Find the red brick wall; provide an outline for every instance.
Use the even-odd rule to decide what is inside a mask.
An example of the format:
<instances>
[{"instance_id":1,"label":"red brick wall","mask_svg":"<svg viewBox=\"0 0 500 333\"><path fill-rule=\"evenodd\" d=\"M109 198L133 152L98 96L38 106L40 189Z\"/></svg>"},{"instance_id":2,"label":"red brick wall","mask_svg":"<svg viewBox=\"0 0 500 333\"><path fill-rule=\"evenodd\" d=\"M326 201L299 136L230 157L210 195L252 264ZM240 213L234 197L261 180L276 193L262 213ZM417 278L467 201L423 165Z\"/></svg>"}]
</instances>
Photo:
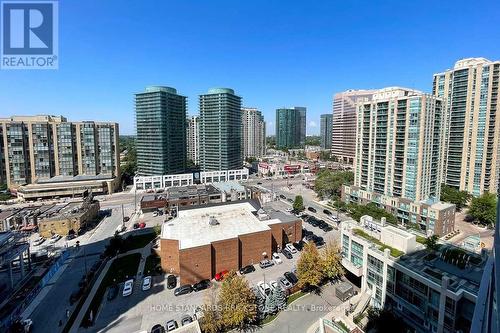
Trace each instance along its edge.
<instances>
[{"instance_id":1,"label":"red brick wall","mask_svg":"<svg viewBox=\"0 0 500 333\"><path fill-rule=\"evenodd\" d=\"M237 270L239 267L239 250L238 252L239 245L238 238L233 238L231 239L223 240L212 243L212 273L213 275L224 270Z\"/></svg>"},{"instance_id":2,"label":"red brick wall","mask_svg":"<svg viewBox=\"0 0 500 333\"><path fill-rule=\"evenodd\" d=\"M300 220L293 221L295 222L282 223L281 226L283 230L284 235L284 239L283 241L284 243L291 242L291 243L299 241L302 237L302 221Z\"/></svg>"},{"instance_id":3,"label":"red brick wall","mask_svg":"<svg viewBox=\"0 0 500 333\"><path fill-rule=\"evenodd\" d=\"M266 252L269 257L270 257L272 253L271 242L272 236L270 230L265 231L249 234L239 236L240 256L240 268L249 264L255 264L263 259L262 253Z\"/></svg>"},{"instance_id":4,"label":"red brick wall","mask_svg":"<svg viewBox=\"0 0 500 333\"><path fill-rule=\"evenodd\" d=\"M160 242L160 251L161 265L164 271L168 273L172 273L177 275L180 273L179 262L179 243L177 240L161 239Z\"/></svg>"},{"instance_id":5,"label":"red brick wall","mask_svg":"<svg viewBox=\"0 0 500 333\"><path fill-rule=\"evenodd\" d=\"M180 271L180 281L181 285L186 284L193 284L204 279L212 279L212 274L211 255L212 249L210 244L182 250L179 251Z\"/></svg>"},{"instance_id":6,"label":"red brick wall","mask_svg":"<svg viewBox=\"0 0 500 333\"><path fill-rule=\"evenodd\" d=\"M272 251L274 252L278 250L278 245L280 250L283 249L283 225L280 223L275 223L277 224L273 224L269 225L271 229L272 235Z\"/></svg>"}]
</instances>

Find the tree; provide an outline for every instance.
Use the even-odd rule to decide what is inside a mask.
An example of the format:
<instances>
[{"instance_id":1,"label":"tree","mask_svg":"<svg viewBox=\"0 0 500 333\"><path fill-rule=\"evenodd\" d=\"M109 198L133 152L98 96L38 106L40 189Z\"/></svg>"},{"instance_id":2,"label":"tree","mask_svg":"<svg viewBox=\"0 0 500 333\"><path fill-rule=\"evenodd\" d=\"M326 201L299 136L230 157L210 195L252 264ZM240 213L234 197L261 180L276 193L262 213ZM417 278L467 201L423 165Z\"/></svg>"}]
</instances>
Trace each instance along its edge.
<instances>
[{"instance_id":1,"label":"tree","mask_svg":"<svg viewBox=\"0 0 500 333\"><path fill-rule=\"evenodd\" d=\"M255 303L256 303L257 314L257 318L262 319L264 319L266 312L265 303L265 299L261 294L259 291L255 292L256 299Z\"/></svg>"},{"instance_id":2,"label":"tree","mask_svg":"<svg viewBox=\"0 0 500 333\"><path fill-rule=\"evenodd\" d=\"M436 251L439 249L439 245L436 241L440 238L436 235L432 235L432 236L426 238L425 243L426 248L429 252L432 251Z\"/></svg>"},{"instance_id":3,"label":"tree","mask_svg":"<svg viewBox=\"0 0 500 333\"><path fill-rule=\"evenodd\" d=\"M275 299L278 311L282 311L282 310L286 309L287 303L287 296L285 291L278 283L278 287L275 290Z\"/></svg>"},{"instance_id":4,"label":"tree","mask_svg":"<svg viewBox=\"0 0 500 333\"><path fill-rule=\"evenodd\" d=\"M219 307L221 310L221 321L224 327L230 329L237 328L242 329L253 321L254 321L256 317L255 295L250 287L245 277L236 275L235 272L230 272L228 276L225 279L221 286L218 301Z\"/></svg>"},{"instance_id":5,"label":"tree","mask_svg":"<svg viewBox=\"0 0 500 333\"><path fill-rule=\"evenodd\" d=\"M161 233L161 225L155 225L153 228L153 230L156 236L159 236Z\"/></svg>"},{"instance_id":6,"label":"tree","mask_svg":"<svg viewBox=\"0 0 500 333\"><path fill-rule=\"evenodd\" d=\"M480 223L486 225L492 225L495 223L496 213L496 196L491 193L484 193L482 196L474 198L471 201L468 213L471 216Z\"/></svg>"},{"instance_id":7,"label":"tree","mask_svg":"<svg viewBox=\"0 0 500 333\"><path fill-rule=\"evenodd\" d=\"M268 314L273 314L277 312L278 308L275 294L273 290L271 290L265 301L265 312Z\"/></svg>"},{"instance_id":8,"label":"tree","mask_svg":"<svg viewBox=\"0 0 500 333\"><path fill-rule=\"evenodd\" d=\"M315 191L319 197L326 198L332 198L336 199L340 197L342 185L351 185L354 180L354 176L353 172L349 171L336 171L336 172L326 169L319 172L316 178L315 183Z\"/></svg>"},{"instance_id":9,"label":"tree","mask_svg":"<svg viewBox=\"0 0 500 333\"><path fill-rule=\"evenodd\" d=\"M459 211L466 206L469 201L472 197L471 194L465 191L461 191L453 187L443 184L442 183L441 190L441 195L440 200L446 202L450 203L455 204L457 210Z\"/></svg>"},{"instance_id":10,"label":"tree","mask_svg":"<svg viewBox=\"0 0 500 333\"><path fill-rule=\"evenodd\" d=\"M334 241L332 241L327 243L326 247L324 248L322 260L322 270L325 277L329 279L334 279L339 277L345 273L343 267L341 263L342 258L338 244Z\"/></svg>"},{"instance_id":11,"label":"tree","mask_svg":"<svg viewBox=\"0 0 500 333\"><path fill-rule=\"evenodd\" d=\"M295 198L293 205L293 209L298 212L302 211L304 210L303 197L300 195L296 195Z\"/></svg>"},{"instance_id":12,"label":"tree","mask_svg":"<svg viewBox=\"0 0 500 333\"><path fill-rule=\"evenodd\" d=\"M202 320L200 320L201 330L206 333L217 333L222 328L221 325L220 314L217 308L217 287L213 286L209 292L205 296L205 300L204 304L202 308L203 314Z\"/></svg>"},{"instance_id":13,"label":"tree","mask_svg":"<svg viewBox=\"0 0 500 333\"><path fill-rule=\"evenodd\" d=\"M312 286L313 287L317 287L322 280L324 276L322 272L321 265L321 259L318 250L316 246L313 242L307 242L298 260L297 265L298 284L300 288Z\"/></svg>"},{"instance_id":14,"label":"tree","mask_svg":"<svg viewBox=\"0 0 500 333\"><path fill-rule=\"evenodd\" d=\"M315 146L319 146L321 141L320 136L306 136L305 141L305 145Z\"/></svg>"}]
</instances>

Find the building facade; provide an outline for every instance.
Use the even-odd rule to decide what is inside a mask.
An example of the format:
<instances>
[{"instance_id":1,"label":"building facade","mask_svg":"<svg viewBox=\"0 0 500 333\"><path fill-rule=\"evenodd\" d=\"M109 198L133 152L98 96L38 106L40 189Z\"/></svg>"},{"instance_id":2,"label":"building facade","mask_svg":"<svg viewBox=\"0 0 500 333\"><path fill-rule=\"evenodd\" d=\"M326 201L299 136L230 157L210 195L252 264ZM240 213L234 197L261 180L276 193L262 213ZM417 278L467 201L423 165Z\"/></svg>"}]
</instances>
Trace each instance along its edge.
<instances>
[{"instance_id":1,"label":"building facade","mask_svg":"<svg viewBox=\"0 0 500 333\"><path fill-rule=\"evenodd\" d=\"M199 151L200 147L199 136L199 116L192 116L187 118L187 159L191 161L196 165L199 165Z\"/></svg>"},{"instance_id":2,"label":"building facade","mask_svg":"<svg viewBox=\"0 0 500 333\"><path fill-rule=\"evenodd\" d=\"M498 185L499 163L498 158L500 150L500 118L498 110L500 99L499 92L500 68L500 61L492 61L482 58L468 58L456 62L454 68L434 75L433 94L445 100L446 122L442 156L444 183L477 196L485 192L495 193Z\"/></svg>"},{"instance_id":3,"label":"building facade","mask_svg":"<svg viewBox=\"0 0 500 333\"><path fill-rule=\"evenodd\" d=\"M59 116L40 115L42 116L16 116L0 119L2 156L0 169L3 178L9 188L17 190L22 186L33 184L48 184L58 182L69 182L79 180L90 181L100 179L115 179L120 177L119 150L118 141L119 131L117 123L94 122L90 121L80 122L68 122L66 118Z\"/></svg>"},{"instance_id":4,"label":"building facade","mask_svg":"<svg viewBox=\"0 0 500 333\"><path fill-rule=\"evenodd\" d=\"M322 149L326 149L330 150L331 149L332 139L332 125L333 115L331 114L322 114L320 117L320 145Z\"/></svg>"},{"instance_id":5,"label":"building facade","mask_svg":"<svg viewBox=\"0 0 500 333\"><path fill-rule=\"evenodd\" d=\"M263 116L260 111L254 108L244 108L242 110L243 151L243 158L253 157L258 158L264 156L266 151L266 124Z\"/></svg>"},{"instance_id":6,"label":"building facade","mask_svg":"<svg viewBox=\"0 0 500 333\"><path fill-rule=\"evenodd\" d=\"M368 303L375 308L385 308L399 317L417 333L429 332L440 333L469 332L479 289L479 284L486 260L480 256L455 247L449 244L442 244L435 254L427 251L424 246L417 243L414 235L406 231L391 226L357 223L353 221L346 221L341 224L342 263L346 270L361 279L361 292L369 295Z\"/></svg>"},{"instance_id":7,"label":"building facade","mask_svg":"<svg viewBox=\"0 0 500 333\"><path fill-rule=\"evenodd\" d=\"M234 90L226 88L216 88L208 90L207 94L200 95L199 103L200 115L200 166L202 171L219 170L239 169L243 166L242 151L242 143L241 97L235 95Z\"/></svg>"},{"instance_id":8,"label":"building facade","mask_svg":"<svg viewBox=\"0 0 500 333\"><path fill-rule=\"evenodd\" d=\"M435 96L404 88L391 87L379 90L373 95L373 101L358 103L357 118L357 130L356 151L354 169L355 176L354 185L366 191L418 201L440 197L441 177L441 161L440 154L442 147L442 131L444 119L444 112L442 100Z\"/></svg>"},{"instance_id":9,"label":"building facade","mask_svg":"<svg viewBox=\"0 0 500 333\"><path fill-rule=\"evenodd\" d=\"M300 148L305 146L306 128L306 107L295 107L293 108L282 108L276 110L276 147L279 149L287 149Z\"/></svg>"},{"instance_id":10,"label":"building facade","mask_svg":"<svg viewBox=\"0 0 500 333\"><path fill-rule=\"evenodd\" d=\"M136 132L137 166L138 174L144 176L148 176L178 173L184 172L186 168L186 152L187 148L186 141L186 97L177 94L176 89L170 87L158 86L151 86L146 88L144 92L135 94Z\"/></svg>"},{"instance_id":11,"label":"building facade","mask_svg":"<svg viewBox=\"0 0 500 333\"><path fill-rule=\"evenodd\" d=\"M456 206L454 204L432 201L432 200L417 202L404 198L387 196L380 194L365 191L355 186L342 186L341 198L343 202L367 205L366 204L372 203L392 214L397 218L398 222L407 226L417 226L420 231L428 236L433 235L443 236L454 231Z\"/></svg>"},{"instance_id":12,"label":"building facade","mask_svg":"<svg viewBox=\"0 0 500 333\"><path fill-rule=\"evenodd\" d=\"M344 163L353 164L354 162L356 147L356 135L357 117L356 104L359 102L368 102L370 101L375 90L349 90L335 95L334 94L333 107L331 149L332 157L339 161Z\"/></svg>"}]
</instances>

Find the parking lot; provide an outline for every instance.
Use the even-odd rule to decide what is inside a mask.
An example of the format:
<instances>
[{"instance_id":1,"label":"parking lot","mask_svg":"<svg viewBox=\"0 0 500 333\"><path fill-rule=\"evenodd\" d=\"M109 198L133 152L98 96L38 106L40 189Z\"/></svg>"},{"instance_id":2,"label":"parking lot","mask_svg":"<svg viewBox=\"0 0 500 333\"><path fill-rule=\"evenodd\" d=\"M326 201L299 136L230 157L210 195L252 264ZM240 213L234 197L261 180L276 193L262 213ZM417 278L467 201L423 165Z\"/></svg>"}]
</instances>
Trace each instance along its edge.
<instances>
[{"instance_id":1,"label":"parking lot","mask_svg":"<svg viewBox=\"0 0 500 333\"><path fill-rule=\"evenodd\" d=\"M91 330L105 332L131 332L151 329L156 324L165 325L168 320L176 320L179 325L182 317L187 314L192 316L196 307L203 305L205 301L205 295L211 292L219 283L212 280L213 286L207 290L174 297L174 289L167 289L166 282L166 276L154 276L151 290L142 291L141 286L142 280L135 280L132 294L127 297L122 297L123 283L120 287L120 292L114 300L109 301L104 296L103 303L95 320L96 324ZM290 259L285 258L283 254L279 254L282 263L274 265L265 269L261 269L258 264L254 265L255 271L245 275L251 286L255 286L261 281L268 283L273 280L277 281L284 273L295 270L300 251ZM316 235L324 238L325 242L335 238L336 231L325 232L318 228L305 223L302 226L311 231ZM145 215L149 227L150 223L157 224L164 216L154 217L154 223L149 218L152 212Z\"/></svg>"}]
</instances>

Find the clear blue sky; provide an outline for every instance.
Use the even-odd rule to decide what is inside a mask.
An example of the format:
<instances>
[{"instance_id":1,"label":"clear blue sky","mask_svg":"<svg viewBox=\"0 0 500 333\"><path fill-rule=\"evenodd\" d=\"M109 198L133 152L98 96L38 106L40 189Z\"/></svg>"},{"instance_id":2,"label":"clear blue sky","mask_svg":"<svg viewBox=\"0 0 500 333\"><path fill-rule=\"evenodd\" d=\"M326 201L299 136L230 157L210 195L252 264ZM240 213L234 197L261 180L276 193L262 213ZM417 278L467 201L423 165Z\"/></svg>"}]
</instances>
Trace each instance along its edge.
<instances>
[{"instance_id":1,"label":"clear blue sky","mask_svg":"<svg viewBox=\"0 0 500 333\"><path fill-rule=\"evenodd\" d=\"M60 2L60 69L55 71L0 71L0 117L15 114L62 114L72 120L103 120L120 122L121 134L134 134L133 94L152 84L172 86L188 98L189 114L198 114L198 95L211 87L232 87L243 99L243 105L261 108L268 123L268 133L274 134L275 108L283 106L307 106L308 134L318 134L320 113L331 113L333 93L349 89L379 88L396 85L431 91L433 73L452 67L456 60L467 57L484 57L494 60L500 59L500 1L290 1L256 0L236 1L64 0Z\"/></svg>"}]
</instances>

